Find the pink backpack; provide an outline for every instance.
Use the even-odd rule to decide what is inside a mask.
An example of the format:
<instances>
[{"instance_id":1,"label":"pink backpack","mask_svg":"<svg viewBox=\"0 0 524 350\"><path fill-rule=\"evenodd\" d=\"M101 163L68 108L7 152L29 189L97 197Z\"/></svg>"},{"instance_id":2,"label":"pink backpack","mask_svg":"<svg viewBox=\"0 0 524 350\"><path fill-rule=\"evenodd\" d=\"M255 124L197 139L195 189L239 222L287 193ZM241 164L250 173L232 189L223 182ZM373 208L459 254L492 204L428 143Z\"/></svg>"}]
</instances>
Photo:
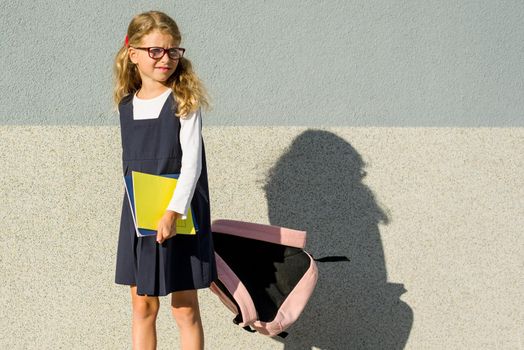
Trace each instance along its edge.
<instances>
[{"instance_id":1,"label":"pink backpack","mask_svg":"<svg viewBox=\"0 0 524 350\"><path fill-rule=\"evenodd\" d=\"M211 285L210 290L217 295L226 307L236 315L233 322L251 332L257 331L263 335L284 337L288 334L283 331L295 322L305 307L317 283L318 273L315 261L350 261L345 257L331 257L315 259L303 249L306 242L306 232L282 227L231 220L215 220L212 224L212 228L218 277Z\"/></svg>"}]
</instances>

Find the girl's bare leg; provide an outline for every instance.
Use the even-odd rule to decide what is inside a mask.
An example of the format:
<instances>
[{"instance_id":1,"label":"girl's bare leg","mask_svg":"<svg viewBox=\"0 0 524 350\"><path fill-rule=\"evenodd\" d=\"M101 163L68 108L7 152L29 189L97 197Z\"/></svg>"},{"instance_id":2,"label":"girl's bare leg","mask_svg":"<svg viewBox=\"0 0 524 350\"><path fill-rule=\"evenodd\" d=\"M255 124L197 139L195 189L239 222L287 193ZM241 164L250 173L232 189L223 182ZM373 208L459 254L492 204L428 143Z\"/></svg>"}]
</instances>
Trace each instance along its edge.
<instances>
[{"instance_id":1,"label":"girl's bare leg","mask_svg":"<svg viewBox=\"0 0 524 350\"><path fill-rule=\"evenodd\" d=\"M179 329L181 340L181 350L204 350L204 337L202 324L200 314L198 299L197 290L186 290L182 291L173 292L171 304L172 308L172 313L177 323Z\"/></svg>"},{"instance_id":2,"label":"girl's bare leg","mask_svg":"<svg viewBox=\"0 0 524 350\"><path fill-rule=\"evenodd\" d=\"M136 285L131 285L132 307L132 349L137 350L155 350L157 345L156 328L156 320L159 309L159 301L157 296L140 296L136 294Z\"/></svg>"}]
</instances>

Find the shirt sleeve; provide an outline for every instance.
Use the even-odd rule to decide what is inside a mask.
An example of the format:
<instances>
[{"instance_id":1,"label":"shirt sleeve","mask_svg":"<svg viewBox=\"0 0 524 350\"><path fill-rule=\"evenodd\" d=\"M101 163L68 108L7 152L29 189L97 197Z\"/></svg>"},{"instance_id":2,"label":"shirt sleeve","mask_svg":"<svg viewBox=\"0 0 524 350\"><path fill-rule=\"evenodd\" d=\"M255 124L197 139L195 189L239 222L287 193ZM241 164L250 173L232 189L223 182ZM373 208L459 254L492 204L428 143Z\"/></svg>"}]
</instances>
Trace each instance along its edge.
<instances>
[{"instance_id":1,"label":"shirt sleeve","mask_svg":"<svg viewBox=\"0 0 524 350\"><path fill-rule=\"evenodd\" d=\"M166 210L171 210L181 214L181 219L186 219L188 210L201 172L202 160L201 109L199 108L187 118L180 118L181 127L180 132L180 142L182 150L182 154L181 169L175 190L168 206Z\"/></svg>"}]
</instances>

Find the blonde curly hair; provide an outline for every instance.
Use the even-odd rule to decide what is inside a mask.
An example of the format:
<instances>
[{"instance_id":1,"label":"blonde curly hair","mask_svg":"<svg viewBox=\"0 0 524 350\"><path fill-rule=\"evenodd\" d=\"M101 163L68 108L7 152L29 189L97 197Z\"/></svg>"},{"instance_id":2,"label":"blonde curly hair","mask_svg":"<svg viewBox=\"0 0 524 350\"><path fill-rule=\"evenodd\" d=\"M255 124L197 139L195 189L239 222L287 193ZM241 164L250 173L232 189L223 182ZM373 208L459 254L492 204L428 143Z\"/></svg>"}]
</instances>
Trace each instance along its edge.
<instances>
[{"instance_id":1,"label":"blonde curly hair","mask_svg":"<svg viewBox=\"0 0 524 350\"><path fill-rule=\"evenodd\" d=\"M168 86L172 87L174 97L178 107L174 114L178 117L185 117L197 110L200 106L204 106L207 111L210 107L209 102L209 97L203 83L192 69L192 65L189 59L182 57L179 60L176 70L167 81ZM130 46L139 46L143 37L155 31L170 35L179 43L181 42L181 35L178 27L175 21L165 13L158 11L147 11L139 14L133 17L127 29L128 42ZM116 111L120 103L125 96L135 93L141 86L141 79L137 67L130 60L128 54L128 48L124 42L116 55L113 68L113 81L114 85L113 94L113 100Z\"/></svg>"}]
</instances>

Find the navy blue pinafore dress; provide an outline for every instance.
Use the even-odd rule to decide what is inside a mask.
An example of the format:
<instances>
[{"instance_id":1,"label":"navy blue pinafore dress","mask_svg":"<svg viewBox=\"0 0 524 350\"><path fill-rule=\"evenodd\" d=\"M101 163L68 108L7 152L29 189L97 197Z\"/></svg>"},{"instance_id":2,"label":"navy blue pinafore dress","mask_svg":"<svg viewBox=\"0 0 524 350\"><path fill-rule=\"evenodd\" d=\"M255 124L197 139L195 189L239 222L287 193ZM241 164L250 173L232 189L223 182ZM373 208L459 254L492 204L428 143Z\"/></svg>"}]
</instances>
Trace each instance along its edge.
<instances>
[{"instance_id":1,"label":"navy blue pinafore dress","mask_svg":"<svg viewBox=\"0 0 524 350\"><path fill-rule=\"evenodd\" d=\"M115 284L137 285L137 295L164 296L175 291L206 288L217 278L217 274L210 220L210 205L204 144L202 139L202 169L191 202L191 207L198 221L199 231L194 235L179 234L166 240L160 245L156 240L156 236L137 237L126 193L124 189L116 262ZM133 93L123 98L119 105L122 147L123 175L131 174L131 170L155 174L180 173L181 167L182 151L179 139L180 121L174 114L176 102L172 94L168 96L157 119L133 120Z\"/></svg>"}]
</instances>

